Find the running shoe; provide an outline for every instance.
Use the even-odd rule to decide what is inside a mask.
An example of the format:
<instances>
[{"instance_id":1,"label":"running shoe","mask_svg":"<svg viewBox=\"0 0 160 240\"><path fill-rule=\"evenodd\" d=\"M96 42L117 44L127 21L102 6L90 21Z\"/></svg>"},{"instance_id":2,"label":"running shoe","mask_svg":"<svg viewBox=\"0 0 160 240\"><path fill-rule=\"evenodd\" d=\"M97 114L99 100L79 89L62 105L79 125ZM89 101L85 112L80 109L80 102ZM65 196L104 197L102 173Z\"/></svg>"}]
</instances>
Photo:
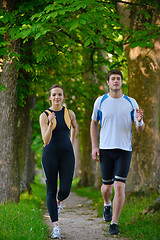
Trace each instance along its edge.
<instances>
[{"instance_id":1,"label":"running shoe","mask_svg":"<svg viewBox=\"0 0 160 240\"><path fill-rule=\"evenodd\" d=\"M103 218L106 222L110 222L112 219L112 210L111 206L104 206Z\"/></svg>"},{"instance_id":2,"label":"running shoe","mask_svg":"<svg viewBox=\"0 0 160 240\"><path fill-rule=\"evenodd\" d=\"M118 229L118 225L115 223L111 224L110 223L109 231L111 235L116 235L120 234L119 230Z\"/></svg>"},{"instance_id":3,"label":"running shoe","mask_svg":"<svg viewBox=\"0 0 160 240\"><path fill-rule=\"evenodd\" d=\"M61 210L63 210L62 203L62 202L58 203L57 202L58 213L58 217L59 215Z\"/></svg>"},{"instance_id":4,"label":"running shoe","mask_svg":"<svg viewBox=\"0 0 160 240\"><path fill-rule=\"evenodd\" d=\"M54 227L54 228L51 234L51 238L56 239L61 239L61 228L60 230L59 226L58 226Z\"/></svg>"}]
</instances>

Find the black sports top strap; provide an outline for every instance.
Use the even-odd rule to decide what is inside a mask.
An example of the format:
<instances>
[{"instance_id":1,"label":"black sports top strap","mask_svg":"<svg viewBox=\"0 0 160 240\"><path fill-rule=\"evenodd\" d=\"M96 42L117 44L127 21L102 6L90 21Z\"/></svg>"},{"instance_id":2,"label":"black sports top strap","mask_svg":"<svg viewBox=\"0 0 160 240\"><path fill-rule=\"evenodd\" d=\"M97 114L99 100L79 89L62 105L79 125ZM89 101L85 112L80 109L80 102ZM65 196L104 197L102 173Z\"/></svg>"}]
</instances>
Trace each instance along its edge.
<instances>
[{"instance_id":1,"label":"black sports top strap","mask_svg":"<svg viewBox=\"0 0 160 240\"><path fill-rule=\"evenodd\" d=\"M48 118L49 112L52 113L53 111L49 109L45 110L44 112L47 116Z\"/></svg>"}]
</instances>

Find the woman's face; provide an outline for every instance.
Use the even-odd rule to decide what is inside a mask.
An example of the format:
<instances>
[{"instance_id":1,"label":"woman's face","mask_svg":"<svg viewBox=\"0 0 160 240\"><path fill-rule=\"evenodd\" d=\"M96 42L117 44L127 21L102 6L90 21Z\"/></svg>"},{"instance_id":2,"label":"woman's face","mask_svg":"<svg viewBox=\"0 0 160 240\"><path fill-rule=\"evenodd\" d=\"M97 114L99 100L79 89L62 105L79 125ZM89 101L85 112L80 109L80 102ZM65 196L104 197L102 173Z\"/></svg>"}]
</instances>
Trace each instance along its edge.
<instances>
[{"instance_id":1,"label":"woman's face","mask_svg":"<svg viewBox=\"0 0 160 240\"><path fill-rule=\"evenodd\" d=\"M52 102L52 105L61 105L64 99L64 97L63 90L60 88L54 88L51 90L51 94L49 98Z\"/></svg>"}]
</instances>

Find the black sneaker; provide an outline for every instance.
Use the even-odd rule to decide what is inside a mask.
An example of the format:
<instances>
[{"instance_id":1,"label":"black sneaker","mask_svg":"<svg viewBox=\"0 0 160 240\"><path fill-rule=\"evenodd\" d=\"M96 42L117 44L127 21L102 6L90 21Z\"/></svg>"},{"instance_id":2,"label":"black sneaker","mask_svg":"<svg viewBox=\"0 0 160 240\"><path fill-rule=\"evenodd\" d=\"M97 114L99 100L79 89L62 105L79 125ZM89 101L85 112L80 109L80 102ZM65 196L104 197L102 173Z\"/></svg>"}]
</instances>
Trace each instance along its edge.
<instances>
[{"instance_id":1,"label":"black sneaker","mask_svg":"<svg viewBox=\"0 0 160 240\"><path fill-rule=\"evenodd\" d=\"M104 208L103 219L107 222L111 221L112 219L112 210L111 206L104 206Z\"/></svg>"},{"instance_id":2,"label":"black sneaker","mask_svg":"<svg viewBox=\"0 0 160 240\"><path fill-rule=\"evenodd\" d=\"M109 231L111 235L116 235L120 234L120 233L118 229L118 225L114 223L112 224L110 224Z\"/></svg>"}]
</instances>

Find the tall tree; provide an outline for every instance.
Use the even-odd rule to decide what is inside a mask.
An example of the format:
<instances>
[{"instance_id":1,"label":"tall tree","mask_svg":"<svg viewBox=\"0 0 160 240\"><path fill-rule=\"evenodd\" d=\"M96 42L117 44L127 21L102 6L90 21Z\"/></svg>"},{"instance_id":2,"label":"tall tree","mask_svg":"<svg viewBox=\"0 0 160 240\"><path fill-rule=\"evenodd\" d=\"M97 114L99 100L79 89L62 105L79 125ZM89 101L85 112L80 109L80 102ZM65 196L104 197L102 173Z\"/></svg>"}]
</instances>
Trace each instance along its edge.
<instances>
[{"instance_id":1,"label":"tall tree","mask_svg":"<svg viewBox=\"0 0 160 240\"><path fill-rule=\"evenodd\" d=\"M94 82L95 76L94 76L93 59L94 51L89 49L84 49L83 60L83 77L85 88L89 90L87 91L91 93L89 94L85 94L84 103L83 102L84 113L82 123L80 126L81 134L80 132L81 140L81 148L82 148L81 152L80 167L81 165L80 183L84 186L88 186L94 183L93 166L93 162L91 158L91 151L90 130L90 117L92 113L92 107L93 103L92 92L93 94L92 87L92 82Z\"/></svg>"},{"instance_id":2,"label":"tall tree","mask_svg":"<svg viewBox=\"0 0 160 240\"><path fill-rule=\"evenodd\" d=\"M32 120L31 113L35 106L35 98L34 94L32 94L31 90L31 86L33 79L33 75L31 71L33 62L32 60L33 56L32 51L32 43L31 39L25 43L21 43L21 51L20 53L21 67L19 71L18 84L17 88L18 98L17 104L18 104L17 112L18 122L18 129L17 131L18 137L17 141L18 157L20 168L20 191L26 190L30 191L30 184L33 180L35 173L35 166L33 153L31 148L32 140L33 121Z\"/></svg>"},{"instance_id":3,"label":"tall tree","mask_svg":"<svg viewBox=\"0 0 160 240\"><path fill-rule=\"evenodd\" d=\"M129 84L128 92L129 96L134 97L138 102L140 106L144 111L144 119L146 126L144 132L140 134L133 130L133 149L131 169L128 179L127 188L128 191L135 191L151 189L158 189L160 184L160 173L158 169L160 169L160 154L159 131L159 114L160 92L160 64L159 60L160 52L160 39L157 35L157 39L153 40L150 47L145 47L147 43L141 42L140 46L135 46L137 43L136 34L135 37L132 41L132 45L128 44L125 47L125 51L128 63L128 86ZM133 3L130 1L123 1L119 6L119 12L122 17L121 20L122 24L127 25L133 32L136 31L138 38L138 32L140 38L143 38L144 32L147 26L152 26L155 24L160 24L160 12L156 9L154 4L148 5L138 4L138 1ZM148 35L148 39L152 38L152 32ZM129 9L124 2L130 3Z\"/></svg>"},{"instance_id":4,"label":"tall tree","mask_svg":"<svg viewBox=\"0 0 160 240\"><path fill-rule=\"evenodd\" d=\"M34 77L37 81L32 82L32 88L37 94L38 102L34 114L35 126L35 134L40 133L38 121L38 116L44 109L48 107L44 100L48 90L51 85L58 82L62 84L67 91L68 98L66 98L67 106L75 111L80 124L80 133L84 140L89 138L89 120L80 120L84 117L90 119L93 103L98 94L102 94L101 87L103 84L104 79L99 67L102 64L97 57L97 51L101 50L112 54L112 62L106 60L105 62L109 70L114 67L118 66L123 67L117 64L119 60L117 56L122 54L122 43L126 43L132 39L131 46L141 46L142 42L148 47L152 46L150 34L152 32L152 38L157 38L158 26L149 24L149 22L145 23L145 28L140 32L142 36L138 38L139 28L135 34L132 26L127 29L120 24L118 15L115 7L118 1L100 1L93 0L89 1L69 0L55 0L54 2L49 0L39 0L36 2L33 0L25 2L19 1L18 11L15 11L15 17L16 21L10 21L6 28L1 27L1 33L7 29L10 35L10 47L12 42L18 42L15 39L23 38L26 43L32 36L35 40L32 52L36 60L34 63L35 70ZM91 159L89 151L89 140L88 140L87 145L82 148L86 154L90 164ZM18 125L20 130L24 122L24 113L26 104L22 110L22 115L20 119L22 125ZM128 38L123 42L122 34L127 34ZM88 162L84 160L84 169L88 169ZM1 19L6 24L7 14ZM36 143L40 141L40 136L36 136ZM88 59L85 68L83 68L85 59ZM94 51L95 57L89 58ZM27 116L29 116L29 109L26 108ZM24 78L28 78L28 74L24 73ZM94 81L95 73L98 80ZM27 63L23 66L28 69ZM30 92L30 87L25 86ZM20 64L24 64L21 58ZM85 125L84 130L81 124ZM132 6L128 0L128 5ZM25 148L21 148L21 150L25 151ZM83 180L89 184L88 180ZM125 1L119 1L121 4ZM88 65L92 67L89 70ZM84 179L86 178L86 174L84 174ZM20 174L23 173L21 168ZM85 52L89 52L88 56ZM88 104L86 100L89 99ZM88 129L86 132L86 126Z\"/></svg>"},{"instance_id":5,"label":"tall tree","mask_svg":"<svg viewBox=\"0 0 160 240\"><path fill-rule=\"evenodd\" d=\"M17 87L18 71L15 66L17 60L14 56L19 52L19 40L10 41L10 43L8 50L8 56L3 56L3 67L2 72L0 76L1 82L8 90L1 91L0 96L0 135L1 133L0 142L1 147L0 150L0 202L4 202L7 200L12 200L19 201L19 167L17 155L17 148L16 144L17 140L17 117L16 113L17 109ZM0 5L7 13L11 13L14 9L15 5L15 1L11 0L0 0ZM7 31L4 37L4 41L9 41L9 36ZM9 53L13 53L12 55Z\"/></svg>"}]
</instances>

